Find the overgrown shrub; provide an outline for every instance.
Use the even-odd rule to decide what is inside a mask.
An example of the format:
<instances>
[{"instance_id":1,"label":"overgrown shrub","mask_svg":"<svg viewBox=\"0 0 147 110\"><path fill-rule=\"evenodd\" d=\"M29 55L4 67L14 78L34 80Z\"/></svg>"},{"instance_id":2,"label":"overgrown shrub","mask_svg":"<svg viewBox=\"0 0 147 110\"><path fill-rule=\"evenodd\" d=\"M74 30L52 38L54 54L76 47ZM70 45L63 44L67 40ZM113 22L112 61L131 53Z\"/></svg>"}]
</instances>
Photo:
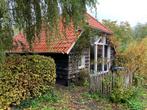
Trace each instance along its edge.
<instances>
[{"instance_id":1,"label":"overgrown shrub","mask_svg":"<svg viewBox=\"0 0 147 110\"><path fill-rule=\"evenodd\" d=\"M111 99L113 99L113 102L122 103L126 103L124 104L128 105L128 107L132 110L143 110L143 104L140 98L143 96L141 96L142 92L141 94L142 91L140 89L131 87L132 88L124 88L114 89L114 90L111 96Z\"/></svg>"},{"instance_id":2,"label":"overgrown shrub","mask_svg":"<svg viewBox=\"0 0 147 110\"><path fill-rule=\"evenodd\" d=\"M147 73L146 75L147 67L146 69L147 65L147 38L143 38L145 39L142 39L142 41L133 41L129 44L127 49L122 53L120 53L117 55L117 59L116 63L117 65L126 67L129 71L130 73L134 74L134 78L135 78L143 79L140 77L145 77L143 78L147 79ZM139 80L137 79L138 81L136 82L139 82Z\"/></svg>"},{"instance_id":3,"label":"overgrown shrub","mask_svg":"<svg viewBox=\"0 0 147 110\"><path fill-rule=\"evenodd\" d=\"M115 64L118 66L121 66L127 68L127 73L132 74L133 76L133 82L132 87L125 87L122 82L121 84L121 79L117 78L120 79L116 81L116 85L113 90L111 96L111 100L114 102L125 102L131 109L136 110L142 110L142 102L138 100L139 96L138 95L134 95L137 87L141 87L143 85L141 84L146 84L141 82L143 81L143 77L145 78L147 77L146 73L147 69L147 38L145 38L141 41L133 41L127 46L129 47L122 52L124 53L117 53L117 56L115 60ZM134 86L136 87L133 87ZM139 92L140 94L140 91Z\"/></svg>"},{"instance_id":4,"label":"overgrown shrub","mask_svg":"<svg viewBox=\"0 0 147 110\"><path fill-rule=\"evenodd\" d=\"M126 86L125 87L124 82L122 78L118 76L118 77L115 78L115 84L110 97L111 101L117 103L124 103L132 110L143 110L143 105L140 99L142 92L140 88L135 86L129 85L130 86Z\"/></svg>"},{"instance_id":5,"label":"overgrown shrub","mask_svg":"<svg viewBox=\"0 0 147 110\"><path fill-rule=\"evenodd\" d=\"M85 86L89 84L87 84L89 81L89 74L88 70L84 69L81 69L83 70L80 70L79 75L77 79L76 84L80 86L84 86L85 84Z\"/></svg>"},{"instance_id":6,"label":"overgrown shrub","mask_svg":"<svg viewBox=\"0 0 147 110\"><path fill-rule=\"evenodd\" d=\"M123 87L115 88L114 88L112 92L111 97L112 102L116 102L117 103L118 102L125 103L127 99L128 100L133 94L133 88L129 87L131 88L126 88L122 86Z\"/></svg>"},{"instance_id":7,"label":"overgrown shrub","mask_svg":"<svg viewBox=\"0 0 147 110\"><path fill-rule=\"evenodd\" d=\"M55 70L55 64L53 59L49 57L41 56L37 55L21 56L17 56L9 56L7 57L5 62L2 67L0 74L0 108L5 108L11 105L12 104L18 104L23 100L41 95L54 86L55 82L56 75Z\"/></svg>"},{"instance_id":8,"label":"overgrown shrub","mask_svg":"<svg viewBox=\"0 0 147 110\"><path fill-rule=\"evenodd\" d=\"M112 102L118 102L125 103L127 99L128 100L131 96L132 98L132 96L134 92L134 87L130 84L126 84L125 82L125 78L124 80L123 75L127 72L125 71L120 71L114 74L116 74L116 75L113 82L113 88L111 93L110 98Z\"/></svg>"}]
</instances>

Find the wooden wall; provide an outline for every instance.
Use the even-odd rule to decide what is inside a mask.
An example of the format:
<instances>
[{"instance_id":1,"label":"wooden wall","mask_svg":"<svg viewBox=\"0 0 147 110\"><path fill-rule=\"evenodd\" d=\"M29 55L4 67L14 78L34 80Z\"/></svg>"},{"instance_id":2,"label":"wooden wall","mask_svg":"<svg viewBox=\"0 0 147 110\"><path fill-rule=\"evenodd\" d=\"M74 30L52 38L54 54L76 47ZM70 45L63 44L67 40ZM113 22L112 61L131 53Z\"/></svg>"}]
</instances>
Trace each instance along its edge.
<instances>
[{"instance_id":1,"label":"wooden wall","mask_svg":"<svg viewBox=\"0 0 147 110\"><path fill-rule=\"evenodd\" d=\"M68 79L68 70L69 72L68 67L68 58L69 58L67 54L52 53L45 53L47 54L43 54L43 55L52 57L55 61L56 67L56 71L57 79L56 77L57 83L65 85L67 85Z\"/></svg>"},{"instance_id":2,"label":"wooden wall","mask_svg":"<svg viewBox=\"0 0 147 110\"><path fill-rule=\"evenodd\" d=\"M69 83L73 81L78 77L80 70L78 67L79 54L78 56L76 52L74 49L74 47L69 54L59 54L51 53L41 54L46 56L50 56L55 60L56 66L57 82L57 83L65 85L69 85ZM85 57L85 69L89 70L90 72L90 50L88 47L87 49L83 49L83 52L82 53Z\"/></svg>"},{"instance_id":3,"label":"wooden wall","mask_svg":"<svg viewBox=\"0 0 147 110\"><path fill-rule=\"evenodd\" d=\"M85 68L83 68L89 71L90 71L90 48L86 48L88 49L83 49L82 53L79 55L77 55L76 50L75 52L73 48L69 54L69 58L68 62L69 60L68 65L69 66L68 70L69 68L68 73L69 71L68 75L68 79L71 80L77 78L79 74L80 70L78 67L78 60L80 60L80 55L84 55L85 57Z\"/></svg>"}]
</instances>

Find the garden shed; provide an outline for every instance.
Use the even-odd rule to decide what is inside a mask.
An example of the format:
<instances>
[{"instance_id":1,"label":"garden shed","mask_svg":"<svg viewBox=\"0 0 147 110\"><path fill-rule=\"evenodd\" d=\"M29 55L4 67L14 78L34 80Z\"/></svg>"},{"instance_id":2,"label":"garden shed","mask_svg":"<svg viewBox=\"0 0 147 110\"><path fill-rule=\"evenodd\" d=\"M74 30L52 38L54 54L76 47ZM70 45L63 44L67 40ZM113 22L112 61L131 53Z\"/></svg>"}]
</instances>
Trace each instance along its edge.
<instances>
[{"instance_id":1,"label":"garden shed","mask_svg":"<svg viewBox=\"0 0 147 110\"><path fill-rule=\"evenodd\" d=\"M50 56L55 60L56 65L57 81L58 79L62 80L61 79L67 84L72 80L78 77L79 72L84 69L92 73L105 73L109 71L111 67L113 57L115 52L114 49L109 40L109 38L112 34L112 31L110 30L99 22L93 17L87 13L86 14L86 21L90 29L98 30L100 32L95 36L91 36L91 39L87 42L90 42L90 45L85 48L81 49L80 55L77 55L77 48L75 47L77 43L80 43L78 41L84 32L84 30L80 29L80 28L75 31L74 26L72 25L68 27L66 28L68 29L63 29L63 25L61 23L59 27L61 33L65 33L66 37L62 34L59 39L55 37L48 42L46 40L46 32L42 29L40 38L36 38L33 44L31 50L25 36L21 33L18 34L14 37L13 42L13 49L9 52L12 54L37 54L41 55ZM101 62L97 61L101 60Z\"/></svg>"}]
</instances>

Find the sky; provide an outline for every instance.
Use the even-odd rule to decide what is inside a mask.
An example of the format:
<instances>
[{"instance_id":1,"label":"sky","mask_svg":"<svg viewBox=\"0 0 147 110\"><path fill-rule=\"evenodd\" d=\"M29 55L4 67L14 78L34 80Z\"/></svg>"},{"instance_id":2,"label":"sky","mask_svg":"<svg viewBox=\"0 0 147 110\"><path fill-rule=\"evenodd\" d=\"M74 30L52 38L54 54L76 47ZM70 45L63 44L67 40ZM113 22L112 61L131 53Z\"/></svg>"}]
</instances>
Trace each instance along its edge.
<instances>
[{"instance_id":1,"label":"sky","mask_svg":"<svg viewBox=\"0 0 147 110\"><path fill-rule=\"evenodd\" d=\"M121 21L128 21L131 25L132 27L136 25L138 22L142 23L146 23L147 21L147 0L98 0L99 4L97 4L97 19L101 21L102 19L106 19L115 20L120 22Z\"/></svg>"}]
</instances>

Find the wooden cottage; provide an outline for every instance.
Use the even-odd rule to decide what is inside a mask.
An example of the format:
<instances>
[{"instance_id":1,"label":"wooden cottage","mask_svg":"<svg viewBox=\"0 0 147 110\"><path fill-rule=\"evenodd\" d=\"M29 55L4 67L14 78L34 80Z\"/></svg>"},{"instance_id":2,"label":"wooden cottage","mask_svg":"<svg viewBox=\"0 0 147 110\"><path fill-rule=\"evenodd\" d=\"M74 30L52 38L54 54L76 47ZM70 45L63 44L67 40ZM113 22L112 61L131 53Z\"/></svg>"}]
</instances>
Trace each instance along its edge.
<instances>
[{"instance_id":1,"label":"wooden cottage","mask_svg":"<svg viewBox=\"0 0 147 110\"><path fill-rule=\"evenodd\" d=\"M9 53L27 54L25 53L34 54L38 54L47 56L51 56L55 60L56 66L57 79L61 79L65 81L67 83L66 84L77 76L81 69L85 69L92 72L93 73L105 73L109 71L111 66L111 61L113 57L113 49L108 39L112 33L113 32L103 25L90 15L86 13L86 16L87 22L90 28L93 29L99 30L99 34L95 36L91 36L92 38L90 42L91 42L91 46L87 48L83 48L81 54L80 54L77 59L75 49L75 45L80 37L82 36L83 31L84 30L80 29L75 32L74 26L70 26L66 28L68 29L63 29L63 25L62 24L59 26L61 34L62 32L66 34L66 38L64 35L59 38L53 37L55 38L51 39L49 43L47 43L46 38L46 33L43 29L41 33L40 39L36 38L33 44L31 49L30 49L25 36L21 33L20 33L14 37L13 44L15 48ZM98 60L100 60L103 62L98 62Z\"/></svg>"}]
</instances>

